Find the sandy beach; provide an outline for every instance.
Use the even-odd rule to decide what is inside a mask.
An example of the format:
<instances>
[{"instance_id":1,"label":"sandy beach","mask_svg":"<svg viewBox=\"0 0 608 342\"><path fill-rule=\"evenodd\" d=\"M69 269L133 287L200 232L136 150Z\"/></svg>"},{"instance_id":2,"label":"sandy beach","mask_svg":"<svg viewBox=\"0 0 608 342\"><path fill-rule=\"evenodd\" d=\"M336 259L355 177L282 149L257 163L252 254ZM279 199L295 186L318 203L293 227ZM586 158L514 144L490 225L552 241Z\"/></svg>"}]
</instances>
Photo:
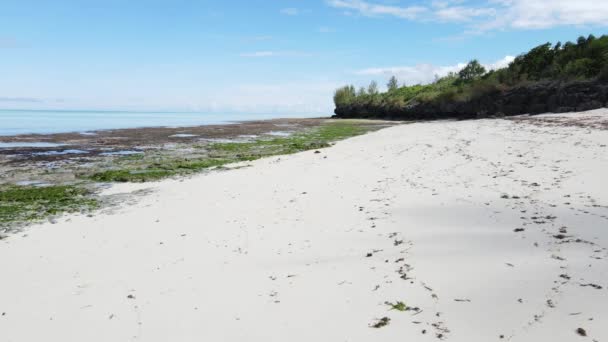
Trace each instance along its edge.
<instances>
[{"instance_id":1,"label":"sandy beach","mask_svg":"<svg viewBox=\"0 0 608 342\"><path fill-rule=\"evenodd\" d=\"M121 208L91 215L67 215L52 223L35 225L0 241L0 340L10 342L39 341L265 341L496 341L608 341L608 152L607 109L583 113L466 121L443 121L403 124L345 140L329 148L247 162L231 170L143 184L120 184L106 190L130 198Z\"/></svg>"}]
</instances>

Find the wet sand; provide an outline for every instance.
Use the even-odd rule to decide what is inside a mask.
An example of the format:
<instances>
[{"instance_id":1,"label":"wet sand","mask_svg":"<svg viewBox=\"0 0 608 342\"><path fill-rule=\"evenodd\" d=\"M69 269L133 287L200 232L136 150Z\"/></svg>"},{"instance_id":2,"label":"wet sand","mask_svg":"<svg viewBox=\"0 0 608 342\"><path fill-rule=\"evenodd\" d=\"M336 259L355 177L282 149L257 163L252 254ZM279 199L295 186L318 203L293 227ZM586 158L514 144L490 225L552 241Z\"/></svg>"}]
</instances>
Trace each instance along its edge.
<instances>
[{"instance_id":1,"label":"wet sand","mask_svg":"<svg viewBox=\"0 0 608 342\"><path fill-rule=\"evenodd\" d=\"M259 160L238 169L141 185L120 184L106 191L125 194L147 188L148 194L117 212L64 217L55 224L41 224L0 241L0 328L3 340L10 341L412 341L605 341L608 337L608 249L608 131L597 125L567 124L588 116L606 117L607 110L586 113L539 116L518 119L415 123L395 126L340 142L331 148ZM406 311L393 310L387 303L404 302Z\"/></svg>"}]
</instances>

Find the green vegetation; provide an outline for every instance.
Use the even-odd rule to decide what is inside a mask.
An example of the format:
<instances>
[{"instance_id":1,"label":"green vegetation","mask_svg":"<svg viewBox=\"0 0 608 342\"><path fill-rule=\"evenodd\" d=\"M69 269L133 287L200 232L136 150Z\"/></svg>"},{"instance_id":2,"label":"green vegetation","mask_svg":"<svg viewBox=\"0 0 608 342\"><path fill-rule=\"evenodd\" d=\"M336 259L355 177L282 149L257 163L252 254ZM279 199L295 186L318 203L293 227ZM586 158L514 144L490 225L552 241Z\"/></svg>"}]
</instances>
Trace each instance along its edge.
<instances>
[{"instance_id":1,"label":"green vegetation","mask_svg":"<svg viewBox=\"0 0 608 342\"><path fill-rule=\"evenodd\" d=\"M93 174L90 179L101 182L142 182L159 180L173 175L190 173L213 167L221 166L228 163L236 161L235 160L208 158L207 159L191 160L186 159L180 160L165 160L152 163L145 168L124 169L114 170L109 170Z\"/></svg>"},{"instance_id":2,"label":"green vegetation","mask_svg":"<svg viewBox=\"0 0 608 342\"><path fill-rule=\"evenodd\" d=\"M206 150L205 157L193 159L178 159L164 158L146 163L134 165L127 165L119 169L115 169L98 172L86 177L101 182L139 182L154 181L172 176L189 174L216 167L220 167L230 163L255 160L263 157L286 154L328 147L331 142L362 134L371 129L360 122L354 121L340 121L328 123L316 128L287 137L279 137L268 139L260 139L249 142L216 143L208 146L200 146Z\"/></svg>"},{"instance_id":3,"label":"green vegetation","mask_svg":"<svg viewBox=\"0 0 608 342\"><path fill-rule=\"evenodd\" d=\"M397 86L398 82L394 76L387 85L388 92L378 93L376 83L372 82L367 90L363 88L356 92L353 84L337 89L334 95L334 101L337 108L369 108L400 109L410 104L429 102L434 103L456 101L467 101L485 94L508 89L522 85L549 80L566 82L581 80L608 79L608 36L596 37L592 35L586 37L580 37L576 43L568 42L564 44L558 43L554 45L548 43L538 46L519 56L506 68L487 71L474 59L458 73L451 73L428 85Z\"/></svg>"},{"instance_id":4,"label":"green vegetation","mask_svg":"<svg viewBox=\"0 0 608 342\"><path fill-rule=\"evenodd\" d=\"M0 188L0 227L7 226L12 223L36 220L41 219L47 216L67 212L73 212L83 210L91 210L97 208L97 201L88 196L91 194L84 188L73 186L62 185L60 186L37 187L27 186L11 186Z\"/></svg>"},{"instance_id":5,"label":"green vegetation","mask_svg":"<svg viewBox=\"0 0 608 342\"><path fill-rule=\"evenodd\" d=\"M150 170L140 169L131 170L125 169L121 169L119 170L109 170L100 172L93 174L90 178L93 180L101 182L139 182L152 181L164 178L173 174L168 171L164 170L160 170L148 169Z\"/></svg>"},{"instance_id":6,"label":"green vegetation","mask_svg":"<svg viewBox=\"0 0 608 342\"><path fill-rule=\"evenodd\" d=\"M461 70L459 71L458 76L458 80L462 83L470 82L480 78L486 73L486 69L476 60L472 60Z\"/></svg>"},{"instance_id":7,"label":"green vegetation","mask_svg":"<svg viewBox=\"0 0 608 342\"><path fill-rule=\"evenodd\" d=\"M405 312L403 311L408 311L408 307L407 306L404 302L398 301L395 303L388 302L384 303L389 306L390 306L391 310L395 310Z\"/></svg>"}]
</instances>

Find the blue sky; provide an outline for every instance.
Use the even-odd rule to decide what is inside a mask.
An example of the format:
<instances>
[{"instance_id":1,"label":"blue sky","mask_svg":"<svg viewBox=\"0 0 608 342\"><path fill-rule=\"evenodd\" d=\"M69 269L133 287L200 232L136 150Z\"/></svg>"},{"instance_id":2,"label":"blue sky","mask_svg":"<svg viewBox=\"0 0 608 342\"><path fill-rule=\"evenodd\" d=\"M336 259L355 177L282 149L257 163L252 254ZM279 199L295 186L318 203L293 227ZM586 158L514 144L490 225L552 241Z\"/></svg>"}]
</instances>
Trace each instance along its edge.
<instances>
[{"instance_id":1,"label":"blue sky","mask_svg":"<svg viewBox=\"0 0 608 342\"><path fill-rule=\"evenodd\" d=\"M334 88L347 83L363 85L374 79L383 84L392 73L407 84L431 81L434 75L456 70L459 65L475 57L488 66L502 66L514 56L544 42L575 40L579 35L604 34L608 21L608 1L590 0L463 0L423 1L375 0L208 0L52 1L4 0L0 5L0 108L111 109L328 114L333 108L331 99Z\"/></svg>"}]
</instances>

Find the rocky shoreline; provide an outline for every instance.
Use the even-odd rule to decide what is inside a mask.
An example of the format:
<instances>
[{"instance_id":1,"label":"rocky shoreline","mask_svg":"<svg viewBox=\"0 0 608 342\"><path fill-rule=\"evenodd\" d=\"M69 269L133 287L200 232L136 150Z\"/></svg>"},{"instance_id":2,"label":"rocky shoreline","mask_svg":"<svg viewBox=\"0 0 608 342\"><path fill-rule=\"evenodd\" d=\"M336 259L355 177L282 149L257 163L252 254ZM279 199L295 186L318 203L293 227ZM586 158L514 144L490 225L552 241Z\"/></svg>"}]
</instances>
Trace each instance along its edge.
<instances>
[{"instance_id":1,"label":"rocky shoreline","mask_svg":"<svg viewBox=\"0 0 608 342\"><path fill-rule=\"evenodd\" d=\"M321 125L324 119L274 119L227 124L184 127L159 127L104 130L83 133L79 132L48 134L32 134L0 137L0 185L24 182L38 182L53 183L74 181L76 173L80 171L106 167L148 155L157 158L177 157L186 158L197 158L199 148L216 142L245 141L282 134L287 135Z\"/></svg>"}]
</instances>

